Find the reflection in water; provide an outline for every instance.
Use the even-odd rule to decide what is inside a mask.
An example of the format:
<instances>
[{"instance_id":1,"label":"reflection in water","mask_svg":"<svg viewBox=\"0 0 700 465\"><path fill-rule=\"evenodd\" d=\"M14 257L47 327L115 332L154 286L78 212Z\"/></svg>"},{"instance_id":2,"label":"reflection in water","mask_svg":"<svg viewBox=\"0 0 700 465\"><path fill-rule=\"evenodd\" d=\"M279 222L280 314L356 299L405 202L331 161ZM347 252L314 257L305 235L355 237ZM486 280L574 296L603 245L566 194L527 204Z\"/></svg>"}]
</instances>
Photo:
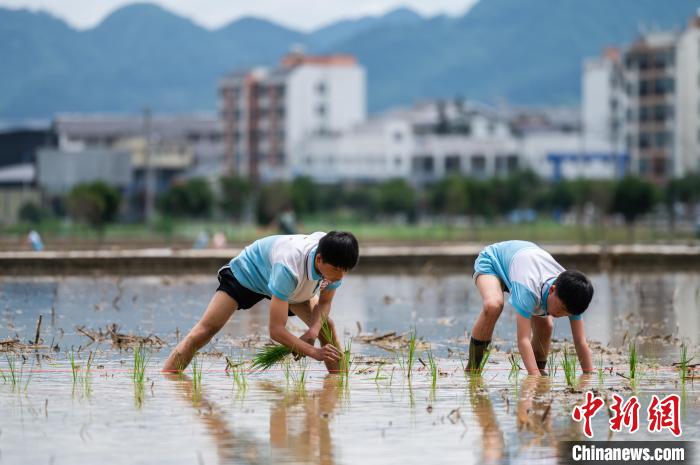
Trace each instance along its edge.
<instances>
[{"instance_id":1,"label":"reflection in water","mask_svg":"<svg viewBox=\"0 0 700 465\"><path fill-rule=\"evenodd\" d=\"M270 443L273 448L273 453L281 455L287 461L290 457L304 463L327 465L335 464L333 452L331 432L329 426L332 415L339 401L340 389L337 376L329 375L324 378L322 389L307 391L294 390L275 403L270 411Z\"/></svg>"},{"instance_id":2,"label":"reflection in water","mask_svg":"<svg viewBox=\"0 0 700 465\"><path fill-rule=\"evenodd\" d=\"M252 433L235 431L230 427L218 406L207 398L204 392L197 393L190 377L174 374L165 374L166 378L177 383L178 390L186 401L197 409L201 421L216 445L220 463L242 463L253 464L286 461L324 465L331 465L335 463L329 424L338 403L340 391L338 380L335 375L327 375L320 389L304 391L295 389L286 391L271 383L263 382L259 386L262 390L282 397L271 407L269 423L270 452L267 445L255 439Z\"/></svg>"},{"instance_id":3,"label":"reflection in water","mask_svg":"<svg viewBox=\"0 0 700 465\"><path fill-rule=\"evenodd\" d=\"M552 400L551 396L545 398L545 394L549 393L551 388L551 382L549 377L535 376L527 376L523 381L521 387L517 405L517 413L516 418L518 431L528 431L534 433L536 442L538 445L543 443L548 444L554 443L555 439L552 433L551 423L552 419L551 413Z\"/></svg>"},{"instance_id":4,"label":"reflection in water","mask_svg":"<svg viewBox=\"0 0 700 465\"><path fill-rule=\"evenodd\" d=\"M190 406L195 406L198 410L199 418L216 445L219 463L238 463L253 464L267 463L261 458L264 445L255 440L251 433L234 433L229 427L223 415L218 407L207 399L203 392L195 392L193 382L189 376L176 374L163 374L167 379L176 383L177 389Z\"/></svg>"},{"instance_id":5,"label":"reflection in water","mask_svg":"<svg viewBox=\"0 0 700 465\"><path fill-rule=\"evenodd\" d=\"M488 395L488 391L484 387L482 377L471 377L469 382L470 384L469 388L470 392L469 398L473 413L482 431L481 452L482 453L481 460L486 463L498 463L503 459L505 444L503 434L499 426L492 402Z\"/></svg>"}]
</instances>

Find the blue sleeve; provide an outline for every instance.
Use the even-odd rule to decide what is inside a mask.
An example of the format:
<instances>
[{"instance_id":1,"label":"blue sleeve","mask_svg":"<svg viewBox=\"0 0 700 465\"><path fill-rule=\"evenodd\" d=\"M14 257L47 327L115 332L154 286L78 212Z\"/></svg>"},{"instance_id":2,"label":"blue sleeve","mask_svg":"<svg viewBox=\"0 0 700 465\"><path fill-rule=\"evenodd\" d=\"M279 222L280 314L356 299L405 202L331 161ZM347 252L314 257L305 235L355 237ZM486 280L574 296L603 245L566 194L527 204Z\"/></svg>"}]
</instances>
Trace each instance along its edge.
<instances>
[{"instance_id":1,"label":"blue sleeve","mask_svg":"<svg viewBox=\"0 0 700 465\"><path fill-rule=\"evenodd\" d=\"M334 290L340 287L342 283L342 280L339 280L328 284L325 289L328 290Z\"/></svg>"},{"instance_id":2,"label":"blue sleeve","mask_svg":"<svg viewBox=\"0 0 700 465\"><path fill-rule=\"evenodd\" d=\"M580 315L575 315L569 316L569 319L572 320L581 320L582 318L582 314L578 314Z\"/></svg>"},{"instance_id":3,"label":"blue sleeve","mask_svg":"<svg viewBox=\"0 0 700 465\"><path fill-rule=\"evenodd\" d=\"M532 314L538 304L537 296L531 291L523 285L517 282L512 282L511 295L508 302L514 307L519 314L528 319L531 319Z\"/></svg>"},{"instance_id":4,"label":"blue sleeve","mask_svg":"<svg viewBox=\"0 0 700 465\"><path fill-rule=\"evenodd\" d=\"M268 283L268 287L272 295L287 302L297 286L297 279L287 267L280 263L275 263L272 268L270 279Z\"/></svg>"}]
</instances>

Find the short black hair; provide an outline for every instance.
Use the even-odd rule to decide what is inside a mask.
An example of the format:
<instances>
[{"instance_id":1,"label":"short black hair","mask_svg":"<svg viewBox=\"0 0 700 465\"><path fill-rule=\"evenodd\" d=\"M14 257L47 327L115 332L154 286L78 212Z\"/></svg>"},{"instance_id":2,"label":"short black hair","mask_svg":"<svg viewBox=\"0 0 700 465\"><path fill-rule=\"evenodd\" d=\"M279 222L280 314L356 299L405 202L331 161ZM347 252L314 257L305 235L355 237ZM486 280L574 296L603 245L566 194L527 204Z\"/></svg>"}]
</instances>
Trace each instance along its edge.
<instances>
[{"instance_id":1,"label":"short black hair","mask_svg":"<svg viewBox=\"0 0 700 465\"><path fill-rule=\"evenodd\" d=\"M570 314L579 315L583 313L588 307L592 299L594 292L593 286L589 279L582 273L576 270L568 270L561 273L556 279L554 283L556 287L556 294L563 303Z\"/></svg>"},{"instance_id":2,"label":"short black hair","mask_svg":"<svg viewBox=\"0 0 700 465\"><path fill-rule=\"evenodd\" d=\"M319 240L318 251L324 262L347 271L355 267L359 258L359 248L358 241L352 233L340 231L331 231Z\"/></svg>"}]
</instances>

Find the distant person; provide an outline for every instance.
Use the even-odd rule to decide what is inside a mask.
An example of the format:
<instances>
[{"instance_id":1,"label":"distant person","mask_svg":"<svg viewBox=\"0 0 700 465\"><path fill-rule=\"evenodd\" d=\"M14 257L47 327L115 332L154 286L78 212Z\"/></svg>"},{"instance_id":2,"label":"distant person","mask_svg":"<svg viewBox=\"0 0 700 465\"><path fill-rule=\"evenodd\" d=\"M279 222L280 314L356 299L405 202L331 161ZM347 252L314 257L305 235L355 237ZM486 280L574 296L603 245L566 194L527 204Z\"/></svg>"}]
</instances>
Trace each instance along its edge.
<instances>
[{"instance_id":1,"label":"distant person","mask_svg":"<svg viewBox=\"0 0 700 465\"><path fill-rule=\"evenodd\" d=\"M207 231L201 231L198 235L193 246L194 249L204 249L208 247L209 243L209 235Z\"/></svg>"},{"instance_id":2,"label":"distant person","mask_svg":"<svg viewBox=\"0 0 700 465\"><path fill-rule=\"evenodd\" d=\"M592 300L594 289L588 278L580 271L567 271L547 252L532 242L514 240L489 245L481 251L474 265L474 280L482 298L483 306L472 330L469 351L468 369L474 370L480 365L486 348L491 341L493 331L504 305L504 292L510 293L509 302L516 310L517 330L516 338L521 357L529 375L546 374L545 370L553 331L553 318L565 317L569 319L574 344L583 372L593 371L591 352L586 340L582 315Z\"/></svg>"},{"instance_id":3,"label":"distant person","mask_svg":"<svg viewBox=\"0 0 700 465\"><path fill-rule=\"evenodd\" d=\"M280 234L285 234L287 235L296 234L297 232L296 216L292 205L287 205L282 212L278 215L278 222L279 230Z\"/></svg>"},{"instance_id":4,"label":"distant person","mask_svg":"<svg viewBox=\"0 0 700 465\"><path fill-rule=\"evenodd\" d=\"M219 249L225 248L227 244L226 235L221 232L216 232L213 237L212 242L213 247Z\"/></svg>"},{"instance_id":5,"label":"distant person","mask_svg":"<svg viewBox=\"0 0 700 465\"><path fill-rule=\"evenodd\" d=\"M339 345L333 322L328 318L334 341L327 340L320 332L323 316L328 317L335 292L347 272L356 266L359 255L358 242L352 233L332 231L328 233L318 232L308 235L281 235L265 237L248 246L218 272L219 285L201 319L171 353L162 370L172 372L183 370L190 362L195 352L209 342L220 330L236 310L247 310L263 299L270 299L269 316L269 332L272 339L294 350L297 354L309 356L320 361L324 361L329 372L338 370L341 353L333 344ZM296 337L285 328L289 316L297 316L310 328L300 337ZM314 347L316 338L320 338L321 348Z\"/></svg>"},{"instance_id":6,"label":"distant person","mask_svg":"<svg viewBox=\"0 0 700 465\"><path fill-rule=\"evenodd\" d=\"M40 234L35 230L31 230L27 236L27 240L31 245L34 251L43 251L44 247Z\"/></svg>"}]
</instances>

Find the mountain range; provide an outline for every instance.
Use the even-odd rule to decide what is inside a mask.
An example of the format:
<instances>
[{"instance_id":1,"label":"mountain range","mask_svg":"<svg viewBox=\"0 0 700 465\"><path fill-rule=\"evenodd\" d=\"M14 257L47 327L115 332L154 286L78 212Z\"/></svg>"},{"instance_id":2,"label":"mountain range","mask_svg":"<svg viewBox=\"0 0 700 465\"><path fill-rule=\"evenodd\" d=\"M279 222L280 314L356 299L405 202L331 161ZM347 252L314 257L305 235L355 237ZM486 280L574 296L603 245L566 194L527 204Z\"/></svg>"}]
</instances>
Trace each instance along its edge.
<instances>
[{"instance_id":1,"label":"mountain range","mask_svg":"<svg viewBox=\"0 0 700 465\"><path fill-rule=\"evenodd\" d=\"M369 110L375 111L425 98L458 96L489 102L505 101L514 104L570 105L579 102L582 59L598 55L608 45L624 46L635 40L643 29L682 29L698 7L689 0L481 0L464 15L424 17L404 7L379 16L340 21L311 32L300 32L260 18L244 17L212 31L153 4L137 3L116 10L94 28L80 31L48 13L0 8L0 120L11 121L34 118L50 119L56 112L80 111L137 112L147 106L158 112L216 111L217 81L232 70L261 65L275 65L292 46L301 45L310 53L352 53L367 70Z\"/></svg>"}]
</instances>

